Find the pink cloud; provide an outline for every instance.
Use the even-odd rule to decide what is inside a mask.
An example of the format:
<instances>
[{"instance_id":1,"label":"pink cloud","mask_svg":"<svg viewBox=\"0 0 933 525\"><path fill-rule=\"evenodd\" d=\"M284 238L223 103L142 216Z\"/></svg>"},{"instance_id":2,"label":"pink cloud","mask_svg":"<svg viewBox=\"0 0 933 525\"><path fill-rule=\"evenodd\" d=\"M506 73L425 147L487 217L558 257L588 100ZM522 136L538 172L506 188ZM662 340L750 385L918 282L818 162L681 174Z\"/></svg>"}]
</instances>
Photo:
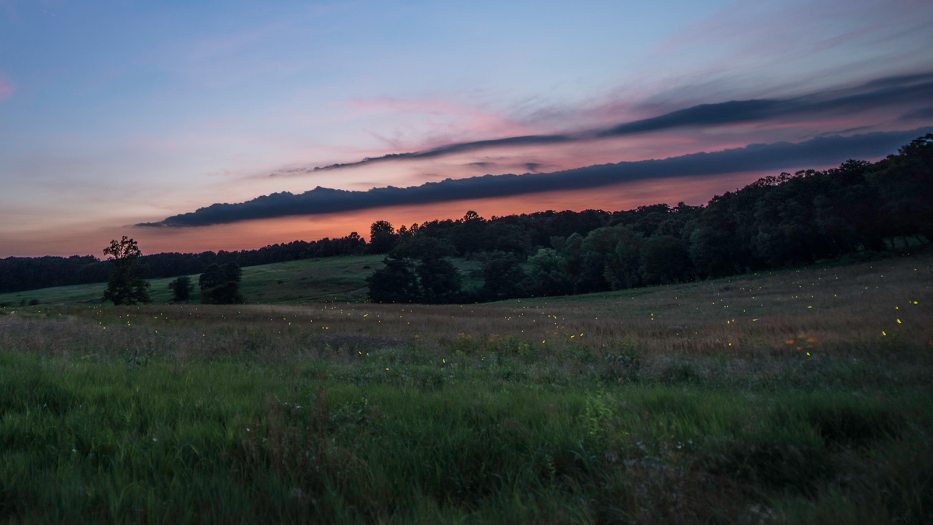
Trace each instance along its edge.
<instances>
[{"instance_id":1,"label":"pink cloud","mask_svg":"<svg viewBox=\"0 0 933 525\"><path fill-rule=\"evenodd\" d=\"M10 97L13 93L15 91L15 87L10 83L6 82L2 79L0 79L0 101Z\"/></svg>"},{"instance_id":2,"label":"pink cloud","mask_svg":"<svg viewBox=\"0 0 933 525\"><path fill-rule=\"evenodd\" d=\"M401 122L403 127L410 128L417 137L413 140L400 140L382 136L376 137L388 145L383 154L395 152L399 149L421 149L439 146L452 141L467 140L477 137L484 137L490 134L518 135L541 132L501 112L436 98L413 98L375 97L363 99L359 98L349 100L347 106L359 117L391 117L396 122ZM375 153L369 150L367 154Z\"/></svg>"}]
</instances>

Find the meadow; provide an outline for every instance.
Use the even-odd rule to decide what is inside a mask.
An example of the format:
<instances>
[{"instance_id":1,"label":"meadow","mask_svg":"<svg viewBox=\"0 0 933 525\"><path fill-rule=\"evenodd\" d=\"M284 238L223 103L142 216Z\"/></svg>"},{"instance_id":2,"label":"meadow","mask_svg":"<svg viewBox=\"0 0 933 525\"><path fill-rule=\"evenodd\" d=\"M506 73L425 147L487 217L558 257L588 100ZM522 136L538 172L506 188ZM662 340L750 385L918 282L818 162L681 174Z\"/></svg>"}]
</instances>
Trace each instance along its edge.
<instances>
[{"instance_id":1,"label":"meadow","mask_svg":"<svg viewBox=\"0 0 933 525\"><path fill-rule=\"evenodd\" d=\"M379 305L335 300L305 304L105 306L97 303L0 308L0 522L75 522L560 523L926 523L933 510L933 255L924 254L842 266L827 266L590 295L518 300L478 305ZM267 301L292 302L286 285Z\"/></svg>"}]
</instances>

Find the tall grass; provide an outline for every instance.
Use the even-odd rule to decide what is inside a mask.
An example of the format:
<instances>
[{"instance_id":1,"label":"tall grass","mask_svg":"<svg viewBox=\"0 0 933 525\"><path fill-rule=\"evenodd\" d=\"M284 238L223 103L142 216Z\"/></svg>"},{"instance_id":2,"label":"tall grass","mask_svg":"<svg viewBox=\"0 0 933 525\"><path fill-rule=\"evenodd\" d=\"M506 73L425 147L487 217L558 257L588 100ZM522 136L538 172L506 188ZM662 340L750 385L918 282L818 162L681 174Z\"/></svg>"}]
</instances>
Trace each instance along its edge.
<instances>
[{"instance_id":1,"label":"tall grass","mask_svg":"<svg viewBox=\"0 0 933 525\"><path fill-rule=\"evenodd\" d=\"M924 523L933 510L933 413L930 260L913 258L873 265L823 269L586 297L447 307L330 304L311 307L195 306L17 308L0 316L0 521L32 523L64 522L574 523Z\"/></svg>"}]
</instances>

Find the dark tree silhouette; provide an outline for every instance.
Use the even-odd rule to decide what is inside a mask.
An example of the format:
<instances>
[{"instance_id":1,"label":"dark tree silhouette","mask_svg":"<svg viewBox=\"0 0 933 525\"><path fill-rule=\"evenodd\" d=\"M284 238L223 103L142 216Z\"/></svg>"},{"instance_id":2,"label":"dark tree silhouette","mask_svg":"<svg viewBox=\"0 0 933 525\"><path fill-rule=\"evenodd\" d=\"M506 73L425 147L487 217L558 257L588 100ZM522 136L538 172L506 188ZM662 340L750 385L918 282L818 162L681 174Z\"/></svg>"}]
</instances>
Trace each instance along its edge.
<instances>
[{"instance_id":1,"label":"dark tree silhouette","mask_svg":"<svg viewBox=\"0 0 933 525\"><path fill-rule=\"evenodd\" d=\"M640 249L640 273L645 283L649 284L670 283L689 279L691 262L685 244L681 239L668 235L656 235L645 240Z\"/></svg>"},{"instance_id":2,"label":"dark tree silhouette","mask_svg":"<svg viewBox=\"0 0 933 525\"><path fill-rule=\"evenodd\" d=\"M369 248L371 253L387 253L395 247L399 240L400 235L396 233L393 226L390 222L383 220L372 223L370 230L370 243Z\"/></svg>"},{"instance_id":3,"label":"dark tree silhouette","mask_svg":"<svg viewBox=\"0 0 933 525\"><path fill-rule=\"evenodd\" d=\"M172 302L185 302L189 300L193 286L188 276L180 276L170 282L168 286L173 293Z\"/></svg>"},{"instance_id":4,"label":"dark tree silhouette","mask_svg":"<svg viewBox=\"0 0 933 525\"><path fill-rule=\"evenodd\" d=\"M457 269L446 259L432 257L423 259L416 267L416 273L419 279L420 291L419 301L426 303L449 303L458 300L461 294L461 278Z\"/></svg>"},{"instance_id":5,"label":"dark tree silhouette","mask_svg":"<svg viewBox=\"0 0 933 525\"><path fill-rule=\"evenodd\" d=\"M202 303L209 304L236 304L243 303L244 299L239 290L239 283L241 279L241 268L235 263L231 262L223 265L212 264L198 277Z\"/></svg>"},{"instance_id":6,"label":"dark tree silhouette","mask_svg":"<svg viewBox=\"0 0 933 525\"><path fill-rule=\"evenodd\" d=\"M548 248L540 248L537 253L528 259L529 268L528 273L535 287L536 294L543 295L562 295L572 293L573 284L570 276L564 271L564 260L556 250Z\"/></svg>"},{"instance_id":7,"label":"dark tree silhouette","mask_svg":"<svg viewBox=\"0 0 933 525\"><path fill-rule=\"evenodd\" d=\"M107 287L103 296L103 300L112 302L116 305L128 305L151 302L148 292L149 283L144 280L145 269L139 262L141 254L136 241L123 235L120 241L112 240L109 246L103 250L104 255L108 257L112 267Z\"/></svg>"},{"instance_id":8,"label":"dark tree silhouette","mask_svg":"<svg viewBox=\"0 0 933 525\"><path fill-rule=\"evenodd\" d=\"M416 301L420 294L417 276L407 259L387 258L383 268L373 273L367 280L369 288L369 296L372 301L382 303L408 303Z\"/></svg>"},{"instance_id":9,"label":"dark tree silhouette","mask_svg":"<svg viewBox=\"0 0 933 525\"><path fill-rule=\"evenodd\" d=\"M411 235L397 245L389 254L385 260L386 266L372 275L368 281L371 299L375 302L404 302L447 303L456 301L462 297L461 280L458 270L444 258L455 254L455 249L448 241L422 235Z\"/></svg>"},{"instance_id":10,"label":"dark tree silhouette","mask_svg":"<svg viewBox=\"0 0 933 525\"><path fill-rule=\"evenodd\" d=\"M504 299L523 296L527 294L527 290L529 286L528 278L521 265L522 261L515 254L502 252L493 252L488 255L483 267L484 284L482 292L483 297L490 300Z\"/></svg>"}]
</instances>

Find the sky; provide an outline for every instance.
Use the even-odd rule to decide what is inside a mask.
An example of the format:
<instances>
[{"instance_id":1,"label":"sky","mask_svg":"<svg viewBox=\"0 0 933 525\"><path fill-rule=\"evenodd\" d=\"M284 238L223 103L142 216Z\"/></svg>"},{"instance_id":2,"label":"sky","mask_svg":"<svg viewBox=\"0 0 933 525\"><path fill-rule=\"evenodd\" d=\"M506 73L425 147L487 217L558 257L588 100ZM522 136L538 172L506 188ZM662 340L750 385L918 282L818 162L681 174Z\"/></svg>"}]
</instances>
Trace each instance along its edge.
<instances>
[{"instance_id":1,"label":"sky","mask_svg":"<svg viewBox=\"0 0 933 525\"><path fill-rule=\"evenodd\" d=\"M0 256L95 254L120 235L134 236L145 253L253 248L272 243L367 232L370 222L386 218L397 225L462 215L472 209L485 216L553 209L624 209L657 202L701 204L713 196L781 171L828 167L848 158L880 159L933 125L933 2L908 0L573 2L275 1L116 1L0 0Z\"/></svg>"}]
</instances>

